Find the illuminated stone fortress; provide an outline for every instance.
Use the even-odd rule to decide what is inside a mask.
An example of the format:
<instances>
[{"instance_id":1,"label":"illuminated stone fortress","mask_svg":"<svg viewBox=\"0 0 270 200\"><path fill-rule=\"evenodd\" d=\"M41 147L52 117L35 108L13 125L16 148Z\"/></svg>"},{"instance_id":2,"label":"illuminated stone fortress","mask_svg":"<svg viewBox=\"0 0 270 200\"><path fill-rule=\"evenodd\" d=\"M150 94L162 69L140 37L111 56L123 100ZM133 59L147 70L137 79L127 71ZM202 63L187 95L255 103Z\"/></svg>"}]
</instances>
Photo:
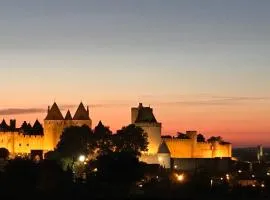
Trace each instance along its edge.
<instances>
[{"instance_id":1,"label":"illuminated stone fortress","mask_svg":"<svg viewBox=\"0 0 270 200\"><path fill-rule=\"evenodd\" d=\"M162 128L162 124L157 121L153 113L153 109L149 107L144 107L140 102L139 106L131 109L131 121L137 126L141 127L148 135L148 141L149 143L147 152L142 153L141 160L148 163L158 163L166 168L170 168L172 158L173 160L181 159L201 159L224 158L231 158L232 154L232 147L230 143L220 142L216 141L210 142L203 142L197 141L197 131L187 131L186 133L187 139L169 138L161 138Z\"/></svg>"},{"instance_id":2,"label":"illuminated stone fortress","mask_svg":"<svg viewBox=\"0 0 270 200\"><path fill-rule=\"evenodd\" d=\"M153 109L149 107L144 107L140 102L139 107L131 108L131 123L143 129L148 134L148 151L142 153L141 160L150 163L160 164L169 169L171 164L171 159L191 159L202 158L206 159L213 158L230 158L231 154L232 148L230 143L210 142L201 142L197 141L197 131L187 131L186 135L188 139L166 138L161 138L162 128L162 124L157 121L153 113ZM10 125L7 125L4 119L0 125L0 148L4 147L9 150L10 154L13 156L20 154L29 155L32 151L37 150L41 151L45 153L55 148L64 129L70 126L81 126L86 125L92 129L92 121L89 115L89 108L80 103L78 108L73 117L68 110L64 118L56 102L52 106L48 108L47 116L44 120L44 129L37 119L32 127L31 124L24 122L20 128L16 128L16 120L10 120Z\"/></svg>"},{"instance_id":3,"label":"illuminated stone fortress","mask_svg":"<svg viewBox=\"0 0 270 200\"><path fill-rule=\"evenodd\" d=\"M71 114L68 110L64 118L57 104L55 102L52 107L48 107L47 117L44 120L44 129L41 124L37 119L32 128L30 123L27 124L25 121L20 128L16 128L16 120L10 120L10 125L7 125L4 119L0 125L0 148L4 147L9 150L9 151L12 156L19 155L26 155L31 153L31 151L38 150L42 150L44 153L54 149L56 146L64 129L65 128L74 125L79 126L86 125L91 128L92 122L89 116L89 109L84 107L84 106L81 102L78 108L73 117L72 118Z\"/></svg>"}]
</instances>

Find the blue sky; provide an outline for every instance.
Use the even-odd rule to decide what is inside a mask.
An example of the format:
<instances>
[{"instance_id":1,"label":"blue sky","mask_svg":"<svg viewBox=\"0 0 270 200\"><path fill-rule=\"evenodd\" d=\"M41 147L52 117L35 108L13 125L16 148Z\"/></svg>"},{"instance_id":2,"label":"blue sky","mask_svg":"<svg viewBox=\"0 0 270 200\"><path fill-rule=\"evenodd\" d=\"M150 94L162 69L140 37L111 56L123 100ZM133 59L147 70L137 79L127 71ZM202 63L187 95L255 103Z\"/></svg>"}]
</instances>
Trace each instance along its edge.
<instances>
[{"instance_id":1,"label":"blue sky","mask_svg":"<svg viewBox=\"0 0 270 200\"><path fill-rule=\"evenodd\" d=\"M207 94L210 101L213 96L242 97L252 100L257 107L251 113L256 121L257 115L264 116L263 111L269 114L269 107L268 94L270 90L269 68L270 38L270 1L228 0L188 0L184 1L178 0L161 1L157 0L140 1L118 0L108 1L73 0L48 0L44 1L34 0L0 1L0 63L2 87L2 99L0 103L0 107L27 107L45 105L50 103L55 99L63 103L72 103L83 100L89 103L109 102L115 101L132 103L142 101L153 104L160 102L176 102L189 99L196 100L202 94ZM186 109L171 106L170 109L181 111ZM263 105L256 99L266 99ZM209 110L205 108L205 114L210 115ZM175 118L180 117L176 113L172 112ZM181 123L174 118L175 125ZM227 107L233 111L236 107ZM247 114L242 112L243 118ZM162 118L167 119L167 114Z\"/></svg>"}]
</instances>

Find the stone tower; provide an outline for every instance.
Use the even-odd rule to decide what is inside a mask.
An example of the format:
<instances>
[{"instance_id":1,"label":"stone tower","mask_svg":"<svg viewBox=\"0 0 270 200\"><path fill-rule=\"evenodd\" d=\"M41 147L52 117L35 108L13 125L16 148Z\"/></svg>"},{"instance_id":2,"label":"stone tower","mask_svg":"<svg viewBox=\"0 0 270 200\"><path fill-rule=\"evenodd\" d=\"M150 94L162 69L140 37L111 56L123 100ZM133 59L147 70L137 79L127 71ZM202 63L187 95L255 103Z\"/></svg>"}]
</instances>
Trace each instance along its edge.
<instances>
[{"instance_id":1,"label":"stone tower","mask_svg":"<svg viewBox=\"0 0 270 200\"><path fill-rule=\"evenodd\" d=\"M65 118L63 116L57 104L55 102L50 109L50 107L48 107L48 112L46 117L44 121L44 150L47 151L53 150L56 146L59 141L60 137L63 132L65 128L72 126L81 126L86 125L90 127L91 129L92 122L89 116L89 111L88 106L86 110L85 108L82 102L81 102L73 118L69 110L67 112Z\"/></svg>"},{"instance_id":2,"label":"stone tower","mask_svg":"<svg viewBox=\"0 0 270 200\"><path fill-rule=\"evenodd\" d=\"M54 149L56 146L60 138L61 133L63 132L64 126L64 119L57 104L55 102L50 109L50 107L48 107L48 112L46 117L44 121L44 147L45 151L49 151Z\"/></svg>"},{"instance_id":3,"label":"stone tower","mask_svg":"<svg viewBox=\"0 0 270 200\"><path fill-rule=\"evenodd\" d=\"M149 155L157 155L158 150L159 146L161 143L161 127L162 127L161 123L157 122L157 121L153 113L153 109L149 107L144 107L141 102L137 108L131 108L131 122L137 126L140 127L147 133L148 137L148 151L143 153Z\"/></svg>"},{"instance_id":4,"label":"stone tower","mask_svg":"<svg viewBox=\"0 0 270 200\"><path fill-rule=\"evenodd\" d=\"M168 147L165 141L163 141L159 147L158 152L158 163L163 167L167 169L170 169L171 167L171 155Z\"/></svg>"}]
</instances>

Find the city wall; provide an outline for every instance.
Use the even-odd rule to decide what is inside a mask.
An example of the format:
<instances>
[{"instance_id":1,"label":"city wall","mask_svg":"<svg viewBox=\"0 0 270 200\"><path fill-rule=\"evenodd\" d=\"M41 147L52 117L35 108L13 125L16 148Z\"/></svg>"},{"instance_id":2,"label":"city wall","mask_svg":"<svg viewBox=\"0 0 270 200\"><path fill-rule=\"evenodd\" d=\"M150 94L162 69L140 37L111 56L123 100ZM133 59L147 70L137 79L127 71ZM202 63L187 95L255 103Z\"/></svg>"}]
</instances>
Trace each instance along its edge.
<instances>
[{"instance_id":1,"label":"city wall","mask_svg":"<svg viewBox=\"0 0 270 200\"><path fill-rule=\"evenodd\" d=\"M0 135L0 148L5 148L9 150L10 154L14 155L17 154L30 154L31 152L31 150L42 150L43 148L43 136L33 136L25 135L19 132L1 132Z\"/></svg>"}]
</instances>

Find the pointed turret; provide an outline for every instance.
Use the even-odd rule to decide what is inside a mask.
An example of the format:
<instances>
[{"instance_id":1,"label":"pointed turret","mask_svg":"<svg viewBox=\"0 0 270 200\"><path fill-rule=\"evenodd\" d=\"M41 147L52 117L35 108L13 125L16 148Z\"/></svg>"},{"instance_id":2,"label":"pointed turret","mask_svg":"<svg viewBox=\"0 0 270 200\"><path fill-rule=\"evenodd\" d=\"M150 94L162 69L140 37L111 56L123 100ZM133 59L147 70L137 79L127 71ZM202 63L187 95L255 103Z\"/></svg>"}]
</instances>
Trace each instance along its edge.
<instances>
[{"instance_id":1,"label":"pointed turret","mask_svg":"<svg viewBox=\"0 0 270 200\"><path fill-rule=\"evenodd\" d=\"M32 125L29 123L28 122L27 127L30 131L32 129Z\"/></svg>"},{"instance_id":2,"label":"pointed turret","mask_svg":"<svg viewBox=\"0 0 270 200\"><path fill-rule=\"evenodd\" d=\"M65 117L65 120L72 120L72 116L69 110L68 110Z\"/></svg>"},{"instance_id":3,"label":"pointed turret","mask_svg":"<svg viewBox=\"0 0 270 200\"><path fill-rule=\"evenodd\" d=\"M99 121L98 125L96 126L99 127L104 127L103 123L101 122L103 121Z\"/></svg>"},{"instance_id":4,"label":"pointed turret","mask_svg":"<svg viewBox=\"0 0 270 200\"><path fill-rule=\"evenodd\" d=\"M38 135L43 135L43 128L41 124L37 119L34 124L32 129L33 133L33 134Z\"/></svg>"},{"instance_id":5,"label":"pointed turret","mask_svg":"<svg viewBox=\"0 0 270 200\"><path fill-rule=\"evenodd\" d=\"M81 102L73 118L73 120L90 120L88 112L90 112L86 110L82 102Z\"/></svg>"},{"instance_id":6,"label":"pointed turret","mask_svg":"<svg viewBox=\"0 0 270 200\"><path fill-rule=\"evenodd\" d=\"M45 119L46 120L64 120L64 119L61 112L60 111L60 110L57 104L55 102L50 109L49 107L48 109L48 113Z\"/></svg>"},{"instance_id":7,"label":"pointed turret","mask_svg":"<svg viewBox=\"0 0 270 200\"><path fill-rule=\"evenodd\" d=\"M9 127L4 119L3 119L0 125L0 129L6 131L10 128Z\"/></svg>"},{"instance_id":8,"label":"pointed turret","mask_svg":"<svg viewBox=\"0 0 270 200\"><path fill-rule=\"evenodd\" d=\"M158 149L158 153L169 154L170 154L170 151L166 143L166 142L163 141L160 145Z\"/></svg>"},{"instance_id":9,"label":"pointed turret","mask_svg":"<svg viewBox=\"0 0 270 200\"><path fill-rule=\"evenodd\" d=\"M20 128L22 131L28 130L27 129L27 123L28 122L24 121Z\"/></svg>"}]
</instances>

